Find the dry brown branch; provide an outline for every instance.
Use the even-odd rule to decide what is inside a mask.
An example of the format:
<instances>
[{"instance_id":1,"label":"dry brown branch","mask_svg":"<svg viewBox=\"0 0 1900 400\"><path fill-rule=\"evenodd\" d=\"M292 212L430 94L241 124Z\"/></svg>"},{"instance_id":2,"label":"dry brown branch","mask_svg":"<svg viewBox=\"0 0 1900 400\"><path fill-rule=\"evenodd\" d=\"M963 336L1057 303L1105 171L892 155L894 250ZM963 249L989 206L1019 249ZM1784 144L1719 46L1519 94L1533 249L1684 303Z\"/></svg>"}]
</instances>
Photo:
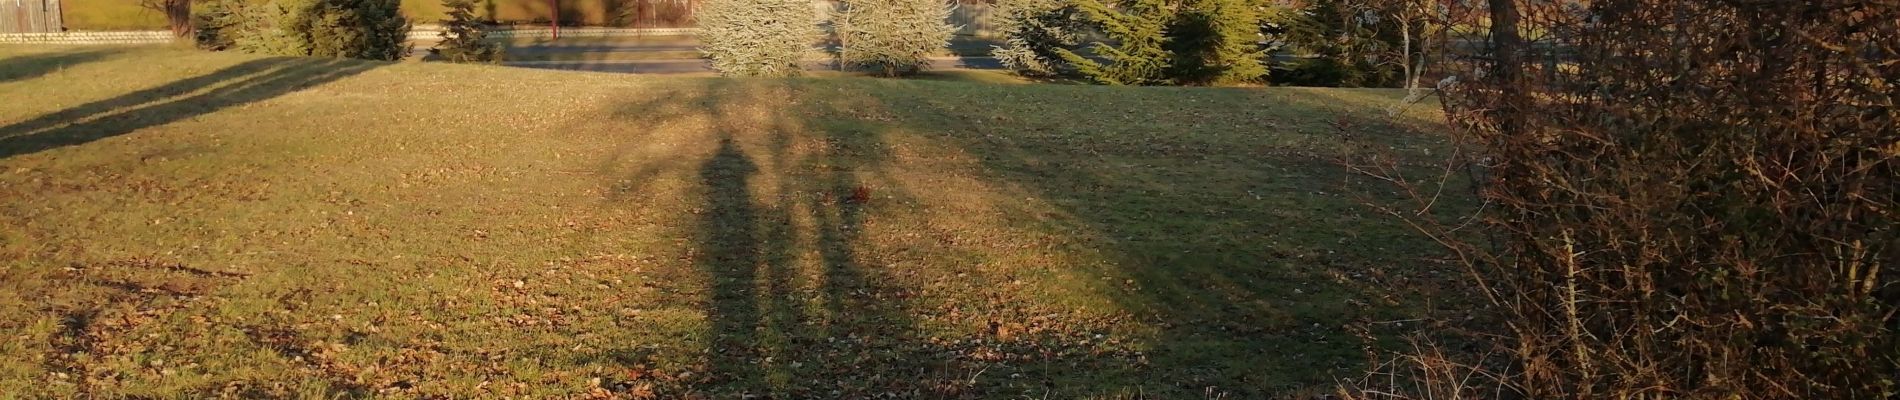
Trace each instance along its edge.
<instances>
[{"instance_id":1,"label":"dry brown branch","mask_svg":"<svg viewBox=\"0 0 1900 400\"><path fill-rule=\"evenodd\" d=\"M1368 203L1446 247L1498 312L1497 349L1507 361L1457 363L1436 352L1437 363L1470 366L1476 379L1451 377L1419 365L1382 364L1381 386L1347 385L1348 398L1568 398L1875 399L1900 397L1900 280L1889 270L1900 257L1900 166L1899 147L1900 3L1885 1L1598 0L1584 3L1492 0L1493 42L1484 53L1431 63L1460 78L1442 93L1464 161L1445 165L1466 165L1483 206L1473 219L1489 240L1482 245L1431 209L1440 205L1452 166L1437 170L1437 181L1408 180L1404 167L1382 159L1363 160L1353 171L1390 186L1409 201Z\"/></svg>"}]
</instances>

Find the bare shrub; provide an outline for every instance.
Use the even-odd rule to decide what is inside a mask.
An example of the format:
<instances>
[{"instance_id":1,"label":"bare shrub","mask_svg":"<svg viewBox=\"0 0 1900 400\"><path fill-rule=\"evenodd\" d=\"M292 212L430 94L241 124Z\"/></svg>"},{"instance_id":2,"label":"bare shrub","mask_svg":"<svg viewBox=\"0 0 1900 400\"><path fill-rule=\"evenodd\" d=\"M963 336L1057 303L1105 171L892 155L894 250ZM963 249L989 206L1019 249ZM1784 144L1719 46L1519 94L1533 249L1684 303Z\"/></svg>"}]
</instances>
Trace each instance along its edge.
<instances>
[{"instance_id":1,"label":"bare shrub","mask_svg":"<svg viewBox=\"0 0 1900 400\"><path fill-rule=\"evenodd\" d=\"M1494 5L1492 20L1522 24L1493 37L1493 50L1469 60L1482 74L1456 70L1466 78L1445 92L1445 103L1484 203L1475 227L1464 230L1431 212L1440 182L1410 177L1395 163L1360 159L1361 172L1405 187L1411 200L1376 205L1448 247L1498 313L1498 363L1452 362L1425 352L1417 368L1388 368L1413 383L1348 385L1348 397L1696 398L1875 399L1900 397L1900 279L1889 269L1900 254L1900 108L1900 3L1876 1L1597 0L1580 7L1551 2L1493 0Z\"/></svg>"}]
</instances>

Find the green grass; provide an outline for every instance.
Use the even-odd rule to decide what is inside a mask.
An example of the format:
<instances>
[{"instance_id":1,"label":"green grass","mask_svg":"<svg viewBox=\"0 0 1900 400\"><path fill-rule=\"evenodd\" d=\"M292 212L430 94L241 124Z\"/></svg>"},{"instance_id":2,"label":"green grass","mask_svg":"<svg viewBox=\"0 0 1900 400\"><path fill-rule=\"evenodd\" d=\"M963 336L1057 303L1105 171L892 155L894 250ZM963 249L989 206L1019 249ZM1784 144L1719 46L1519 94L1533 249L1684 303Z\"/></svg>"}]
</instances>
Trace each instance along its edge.
<instances>
[{"instance_id":1,"label":"green grass","mask_svg":"<svg viewBox=\"0 0 1900 400\"><path fill-rule=\"evenodd\" d=\"M167 22L163 14L139 6L137 1L111 0L61 0L62 22L67 29L82 31L137 30L166 30Z\"/></svg>"},{"instance_id":2,"label":"green grass","mask_svg":"<svg viewBox=\"0 0 1900 400\"><path fill-rule=\"evenodd\" d=\"M494 40L508 51L508 61L627 61L697 59L703 56L697 48L699 42L696 36L688 35L652 35L648 36L569 37L558 39L541 37L508 38ZM935 55L941 57L989 57L995 42L982 38L960 35L952 37L947 48ZM813 51L812 59L828 59L829 55L821 51Z\"/></svg>"},{"instance_id":3,"label":"green grass","mask_svg":"<svg viewBox=\"0 0 1900 400\"><path fill-rule=\"evenodd\" d=\"M1388 120L1379 111L1400 94L1389 90L1142 88L829 77L779 80L654 77L457 65L259 57L149 48L1 48L0 124L0 336L0 393L21 397L580 397L651 392L665 398L733 398L745 393L782 398L945 397L1272 398L1321 392L1366 368L1363 346L1390 348L1418 325L1374 322L1417 318L1458 299L1461 290L1422 260L1433 248L1341 193L1349 174L1333 162L1374 147L1421 161L1441 140L1413 131L1437 129L1429 109Z\"/></svg>"},{"instance_id":4,"label":"green grass","mask_svg":"<svg viewBox=\"0 0 1900 400\"><path fill-rule=\"evenodd\" d=\"M64 26L70 30L89 31L132 30L165 30L168 24L162 14L140 7L135 0L61 0ZM549 2L544 0L485 0L477 3L475 14L480 19L544 26L550 17ZM595 26L611 24L621 2L602 0L569 0L560 2L563 23ZM400 11L415 24L435 24L446 18L445 9L438 0L401 0ZM202 9L204 2L199 2L198 7Z\"/></svg>"}]
</instances>

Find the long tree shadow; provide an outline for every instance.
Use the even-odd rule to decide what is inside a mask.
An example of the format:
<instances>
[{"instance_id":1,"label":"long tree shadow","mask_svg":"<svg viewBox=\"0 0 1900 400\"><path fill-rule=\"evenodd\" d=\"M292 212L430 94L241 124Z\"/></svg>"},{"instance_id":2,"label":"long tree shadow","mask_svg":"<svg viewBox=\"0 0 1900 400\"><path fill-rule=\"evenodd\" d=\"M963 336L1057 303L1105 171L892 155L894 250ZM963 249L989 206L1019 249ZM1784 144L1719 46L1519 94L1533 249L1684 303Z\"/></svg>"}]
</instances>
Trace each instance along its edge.
<instances>
[{"instance_id":1,"label":"long tree shadow","mask_svg":"<svg viewBox=\"0 0 1900 400\"><path fill-rule=\"evenodd\" d=\"M839 144L781 111L750 115L728 109L744 102L728 99L713 101L715 123L722 126L718 149L700 168L707 206L700 225L702 265L715 286L708 312L714 331L712 370L726 388L752 395L798 398L832 395L865 396L923 387L931 372L918 371L933 351L909 334L911 322L896 294L904 289L872 285L858 258L857 222L869 200L852 178L853 162L815 143ZM769 196L750 189L756 176L776 183ZM755 124L766 126L740 139L728 135ZM757 157L747 155L742 145L764 153Z\"/></svg>"},{"instance_id":2,"label":"long tree shadow","mask_svg":"<svg viewBox=\"0 0 1900 400\"><path fill-rule=\"evenodd\" d=\"M957 349L933 343L918 335L910 302L914 289L891 285L879 276L891 272L868 266L863 235L863 220L877 205L856 175L879 155L869 150L876 138L867 132L839 132L806 125L780 93L781 83L719 81L653 97L661 100L627 106L623 117L639 118L644 126L673 126L663 137L641 138L642 143L676 143L667 151L635 151L609 157L609 199L646 208L672 203L664 189L649 184L688 177L686 212L693 215L681 234L692 243L687 253L707 286L704 307L707 323L704 380L682 383L671 390L717 397L750 396L781 398L952 397L959 389L947 382L968 382L972 369L953 361ZM640 354L638 349L616 349L607 354ZM614 356L621 363L638 364L637 357Z\"/></svg>"},{"instance_id":3,"label":"long tree shadow","mask_svg":"<svg viewBox=\"0 0 1900 400\"><path fill-rule=\"evenodd\" d=\"M22 55L0 59L0 83L36 78L48 74L76 65L99 60L107 57L117 51L108 49L91 49L86 51L54 52Z\"/></svg>"},{"instance_id":4,"label":"long tree shadow","mask_svg":"<svg viewBox=\"0 0 1900 400\"><path fill-rule=\"evenodd\" d=\"M1112 90L1174 90L1055 86L1034 92L990 87L997 92L944 96L945 88L919 88L923 82L877 82L847 89L837 96L869 98L897 112L891 122L932 140L980 155L988 180L1009 182L1058 207L1060 217L1041 221L1107 256L1103 271L1120 283L1097 289L1159 333L1149 341L1145 361L1153 366L1098 369L1076 391L1093 396L1118 394L1110 382L1141 382L1146 394L1163 396L1214 395L1261 398L1328 384L1336 375L1359 373L1367 345L1391 345L1393 332L1375 333L1372 344L1352 330L1374 321L1418 318L1418 306L1399 304L1405 292L1431 273L1413 267L1434 248L1395 223L1367 213L1340 192L1349 172L1334 163L1335 132L1309 128L1248 139L1246 129L1288 123L1280 120L1252 126L1234 126L1263 118L1237 113L1209 118L1193 106L1143 103L1145 99L1107 93ZM1258 91L1207 90L1193 97L1208 104L1264 104L1308 110L1286 118L1329 118L1322 108L1339 99L1273 98ZM1373 116L1353 116L1336 121L1388 136L1381 145L1423 146L1418 136ZM1039 117L1019 124L991 124L986 121ZM1156 131L1139 131L1120 124L1157 127ZM987 100L1013 96L1007 103Z\"/></svg>"},{"instance_id":5,"label":"long tree shadow","mask_svg":"<svg viewBox=\"0 0 1900 400\"><path fill-rule=\"evenodd\" d=\"M379 63L336 59L269 58L245 62L202 75L70 108L0 128L0 159L86 143L212 113L227 108L265 100L360 73L384 65Z\"/></svg>"},{"instance_id":6,"label":"long tree shadow","mask_svg":"<svg viewBox=\"0 0 1900 400\"><path fill-rule=\"evenodd\" d=\"M1329 383L1337 373L1358 373L1364 356L1363 339L1344 325L1416 317L1392 300L1416 274L1386 265L1406 261L1430 245L1402 237L1403 229L1355 215L1356 203L1336 194L1347 172L1327 158L1339 141L1322 123L1264 137L1204 128L1185 134L1134 131L1116 125L1160 126L1200 115L1193 110L1145 115L1126 111L1145 106L1143 97L1102 99L1104 87L1052 87L1030 92L1007 87L915 88L930 82L709 80L669 84L614 115L655 129L607 158L608 198L661 216L683 207L680 237L706 288L706 380L678 383L674 390L725 397L978 397L1014 394L1068 397L1273 397ZM1232 115L1257 127L1286 123L1273 118L1329 119L1317 107L1344 99L1313 99L1274 104L1315 109L1270 116ZM1257 91L1195 92L1193 100L1237 104L1267 100ZM1097 298L1109 301L1106 310L1069 313L1067 299L1090 305ZM1129 118L1071 122L1081 111ZM1385 129L1370 118L1339 122ZM667 190L690 192L676 202ZM990 121L1037 118L1003 125Z\"/></svg>"}]
</instances>

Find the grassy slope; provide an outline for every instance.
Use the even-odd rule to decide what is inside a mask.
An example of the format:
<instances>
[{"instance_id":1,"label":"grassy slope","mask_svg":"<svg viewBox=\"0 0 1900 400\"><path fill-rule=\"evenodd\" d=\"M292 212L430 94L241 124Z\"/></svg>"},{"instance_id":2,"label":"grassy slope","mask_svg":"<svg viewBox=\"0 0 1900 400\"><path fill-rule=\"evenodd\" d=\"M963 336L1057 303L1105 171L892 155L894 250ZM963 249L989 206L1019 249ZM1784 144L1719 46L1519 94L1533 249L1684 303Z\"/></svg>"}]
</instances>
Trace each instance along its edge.
<instances>
[{"instance_id":1,"label":"grassy slope","mask_svg":"<svg viewBox=\"0 0 1900 400\"><path fill-rule=\"evenodd\" d=\"M507 49L507 61L617 61L701 59L697 38L690 35L653 35L649 36L576 37L565 37L557 40L544 37L507 38L495 40ZM997 42L972 36L957 35L950 38L948 47L934 55L940 57L989 57ZM816 60L829 60L832 54L815 50L809 57ZM819 43L813 46L820 49L827 45Z\"/></svg>"},{"instance_id":2,"label":"grassy slope","mask_svg":"<svg viewBox=\"0 0 1900 400\"><path fill-rule=\"evenodd\" d=\"M167 23L163 14L140 7L136 1L110 0L62 0L62 21L67 29L82 31L109 30L152 30L165 29Z\"/></svg>"},{"instance_id":3,"label":"grassy slope","mask_svg":"<svg viewBox=\"0 0 1900 400\"><path fill-rule=\"evenodd\" d=\"M64 23L68 29L86 31L165 29L166 22L162 14L139 7L137 2L128 0L62 0ZM550 19L549 2L545 0L485 0L477 2L476 15L484 19L523 23L539 22L542 26ZM618 1L592 0L568 0L560 2L562 21L567 24L597 26L613 24L620 11ZM433 24L446 17L440 0L402 0L399 8L415 24Z\"/></svg>"},{"instance_id":4,"label":"grassy slope","mask_svg":"<svg viewBox=\"0 0 1900 400\"><path fill-rule=\"evenodd\" d=\"M0 392L34 398L72 394L302 396L551 396L649 390L668 396L858 397L884 393L913 397L1200 397L1210 393L1253 399L1321 388L1364 367L1360 341L1348 326L1369 326L1383 339L1412 329L1377 322L1412 318L1449 296L1417 258L1430 247L1338 194L1346 173L1330 162L1356 148L1334 131L1341 124L1359 126L1399 154L1416 155L1434 144L1371 116L1396 93L1377 90L1129 88L833 78L781 80L646 77L452 65L274 58L155 49L1 50L0 132L0 336ZM1422 111L1398 121L1428 127L1433 117Z\"/></svg>"}]
</instances>

